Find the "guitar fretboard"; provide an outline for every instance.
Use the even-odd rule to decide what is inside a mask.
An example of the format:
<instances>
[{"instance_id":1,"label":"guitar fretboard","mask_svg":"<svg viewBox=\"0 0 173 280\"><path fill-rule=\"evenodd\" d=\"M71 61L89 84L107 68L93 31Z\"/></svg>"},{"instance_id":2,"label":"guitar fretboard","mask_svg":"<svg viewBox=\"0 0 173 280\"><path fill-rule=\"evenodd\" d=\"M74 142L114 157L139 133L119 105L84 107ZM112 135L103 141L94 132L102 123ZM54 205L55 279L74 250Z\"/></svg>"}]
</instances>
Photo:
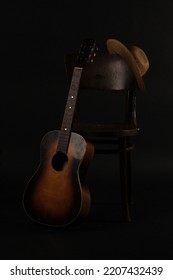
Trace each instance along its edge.
<instances>
[{"instance_id":1,"label":"guitar fretboard","mask_svg":"<svg viewBox=\"0 0 173 280\"><path fill-rule=\"evenodd\" d=\"M73 73L69 91L65 109L64 115L63 119L59 136L58 145L57 150L62 152L65 153L67 152L68 145L70 136L73 118L76 104L79 88L80 81L83 68L79 67L75 67L73 71Z\"/></svg>"}]
</instances>

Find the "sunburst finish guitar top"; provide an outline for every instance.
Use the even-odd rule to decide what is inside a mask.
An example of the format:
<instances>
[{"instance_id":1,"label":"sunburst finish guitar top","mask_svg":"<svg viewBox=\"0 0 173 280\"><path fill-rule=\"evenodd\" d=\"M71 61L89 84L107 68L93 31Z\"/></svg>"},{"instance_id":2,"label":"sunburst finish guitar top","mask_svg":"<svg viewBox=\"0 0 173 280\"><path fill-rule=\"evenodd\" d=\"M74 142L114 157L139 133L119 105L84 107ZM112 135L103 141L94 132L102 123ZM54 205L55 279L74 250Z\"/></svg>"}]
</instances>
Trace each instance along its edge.
<instances>
[{"instance_id":1,"label":"sunburst finish guitar top","mask_svg":"<svg viewBox=\"0 0 173 280\"><path fill-rule=\"evenodd\" d=\"M93 157L94 149L92 144L86 142L84 138L78 134L72 132L71 134L69 146L67 154L67 160L62 159L58 160L58 168L63 170L55 170L52 165L52 159L56 152L56 147L59 135L59 131L54 130L46 134L42 140L41 145L41 151L40 155L41 161L40 166L29 182L25 191L24 203L29 215L35 221L54 226L64 226L74 221L79 216L87 216L90 209L90 192L88 187L83 184L85 173L89 163Z\"/></svg>"}]
</instances>

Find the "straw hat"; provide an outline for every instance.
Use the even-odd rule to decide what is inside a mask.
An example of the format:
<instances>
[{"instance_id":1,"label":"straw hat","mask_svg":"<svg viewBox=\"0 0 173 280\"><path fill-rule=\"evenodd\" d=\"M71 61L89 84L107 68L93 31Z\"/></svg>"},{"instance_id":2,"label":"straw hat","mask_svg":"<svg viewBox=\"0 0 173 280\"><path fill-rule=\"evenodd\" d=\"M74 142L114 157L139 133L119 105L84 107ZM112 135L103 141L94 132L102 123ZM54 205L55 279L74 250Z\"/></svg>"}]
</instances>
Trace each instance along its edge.
<instances>
[{"instance_id":1,"label":"straw hat","mask_svg":"<svg viewBox=\"0 0 173 280\"><path fill-rule=\"evenodd\" d=\"M131 46L127 47L119 41L115 39L108 39L106 42L108 52L111 54L117 54L123 57L126 61L132 70L135 76L137 83L138 86L141 91L143 91L145 90L145 86L143 80L143 76L147 71L149 67L149 63L148 59L146 55L142 49L136 46Z\"/></svg>"}]
</instances>

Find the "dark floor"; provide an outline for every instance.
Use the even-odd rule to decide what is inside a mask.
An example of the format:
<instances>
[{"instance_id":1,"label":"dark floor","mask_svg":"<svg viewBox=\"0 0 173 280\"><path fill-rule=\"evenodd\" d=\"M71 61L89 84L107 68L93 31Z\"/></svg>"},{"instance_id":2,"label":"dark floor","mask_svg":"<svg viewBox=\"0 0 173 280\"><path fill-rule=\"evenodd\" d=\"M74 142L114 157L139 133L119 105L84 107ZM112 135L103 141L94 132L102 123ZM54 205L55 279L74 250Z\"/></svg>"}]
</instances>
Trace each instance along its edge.
<instances>
[{"instance_id":1,"label":"dark floor","mask_svg":"<svg viewBox=\"0 0 173 280\"><path fill-rule=\"evenodd\" d=\"M172 201L173 193L172 183L173 177L171 162L163 165L160 160L154 160L148 156L148 165L146 164L147 160L147 155L141 159L134 152L133 163L133 183L135 199L134 217L131 223L122 222L121 211L119 196L118 165L113 156L96 155L88 170L87 179L91 188L92 198L92 207L90 215L87 220L83 221L68 228L57 229L41 226L29 220L25 214L22 205L21 200L24 188L33 171L31 166L28 164L32 162L32 154L23 150L19 150L9 153L4 151L2 153L1 200L1 259L173 259L173 244L172 240L173 232L172 221L173 205Z\"/></svg>"}]
</instances>

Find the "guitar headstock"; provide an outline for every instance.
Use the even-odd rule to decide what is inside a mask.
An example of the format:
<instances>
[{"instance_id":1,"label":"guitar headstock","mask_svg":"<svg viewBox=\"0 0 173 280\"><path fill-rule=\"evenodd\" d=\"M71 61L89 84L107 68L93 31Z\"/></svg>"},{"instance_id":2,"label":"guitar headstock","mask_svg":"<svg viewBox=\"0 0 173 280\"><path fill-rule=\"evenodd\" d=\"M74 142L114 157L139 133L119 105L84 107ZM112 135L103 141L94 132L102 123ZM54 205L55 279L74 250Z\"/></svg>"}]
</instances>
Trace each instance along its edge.
<instances>
[{"instance_id":1,"label":"guitar headstock","mask_svg":"<svg viewBox=\"0 0 173 280\"><path fill-rule=\"evenodd\" d=\"M98 49L96 44L96 40L94 39L84 39L82 43L77 57L76 66L80 67L84 67L87 63L92 62L93 62L93 60L96 55L96 53Z\"/></svg>"}]
</instances>

